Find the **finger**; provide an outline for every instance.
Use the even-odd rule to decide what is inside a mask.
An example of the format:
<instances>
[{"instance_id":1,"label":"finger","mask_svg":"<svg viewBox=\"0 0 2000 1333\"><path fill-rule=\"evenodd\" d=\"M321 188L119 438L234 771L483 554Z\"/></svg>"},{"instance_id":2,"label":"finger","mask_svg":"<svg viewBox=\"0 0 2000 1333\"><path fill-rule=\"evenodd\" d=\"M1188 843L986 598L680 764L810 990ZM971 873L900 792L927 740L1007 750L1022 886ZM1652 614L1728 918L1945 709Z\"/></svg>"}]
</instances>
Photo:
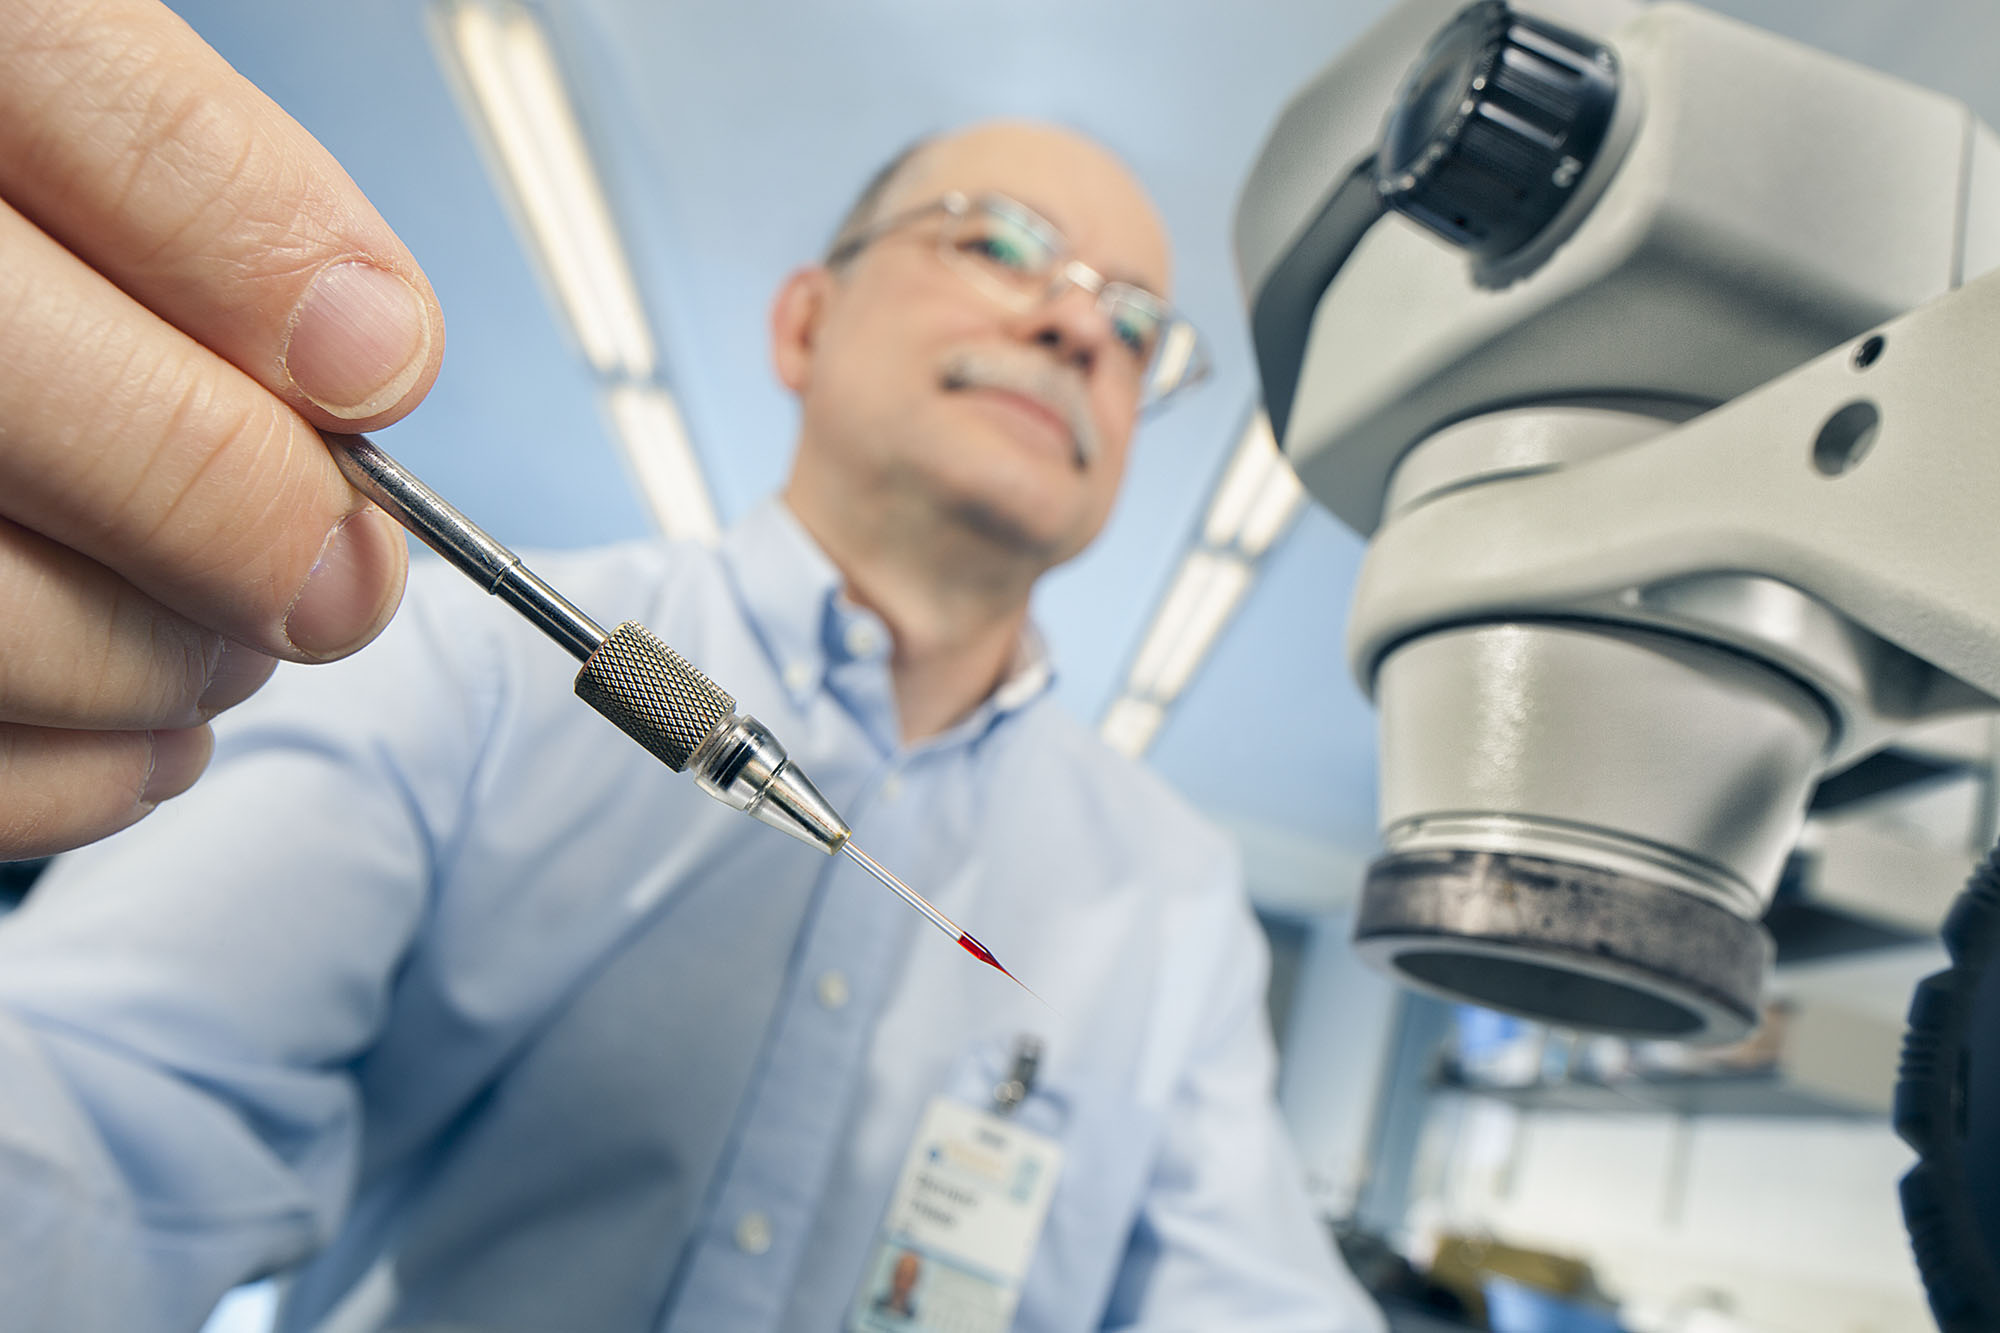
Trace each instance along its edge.
<instances>
[{"instance_id":1,"label":"finger","mask_svg":"<svg viewBox=\"0 0 2000 1333\"><path fill-rule=\"evenodd\" d=\"M211 50L179 18L152 0L12 0L0 6L0 196L148 307L232 362L318 425L350 432L377 428L405 414L429 389L443 352L443 322L435 297L414 260L337 163L309 134Z\"/></svg>"},{"instance_id":2,"label":"finger","mask_svg":"<svg viewBox=\"0 0 2000 1333\"><path fill-rule=\"evenodd\" d=\"M213 738L207 727L151 732L70 731L0 724L0 860L48 856L101 838L140 819L162 801L186 790L205 768L212 752Z\"/></svg>"},{"instance_id":3,"label":"finger","mask_svg":"<svg viewBox=\"0 0 2000 1333\"><path fill-rule=\"evenodd\" d=\"M175 612L263 653L320 661L352 651L385 624L399 599L407 553L399 528L349 488L315 430L235 368L149 312L0 203L0 429L0 515L96 560Z\"/></svg>"},{"instance_id":4,"label":"finger","mask_svg":"<svg viewBox=\"0 0 2000 1333\"><path fill-rule=\"evenodd\" d=\"M268 677L276 660L197 626L145 596L105 567L15 524L0 520L0 721L45 727L120 730L193 727L250 696Z\"/></svg>"}]
</instances>

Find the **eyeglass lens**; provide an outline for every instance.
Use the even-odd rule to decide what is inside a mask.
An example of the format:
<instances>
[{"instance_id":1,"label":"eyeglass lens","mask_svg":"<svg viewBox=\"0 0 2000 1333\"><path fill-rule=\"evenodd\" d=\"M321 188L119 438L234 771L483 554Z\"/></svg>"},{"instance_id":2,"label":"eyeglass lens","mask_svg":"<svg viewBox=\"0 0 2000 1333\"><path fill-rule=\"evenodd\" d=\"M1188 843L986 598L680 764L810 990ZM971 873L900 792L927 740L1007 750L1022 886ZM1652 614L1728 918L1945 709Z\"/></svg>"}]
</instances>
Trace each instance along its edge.
<instances>
[{"instance_id":1,"label":"eyeglass lens","mask_svg":"<svg viewBox=\"0 0 2000 1333\"><path fill-rule=\"evenodd\" d=\"M944 255L977 284L1018 309L1029 309L1058 294L1064 284L1077 281L1067 262L1067 246L1059 233L1035 216L994 199L977 200L951 219L942 237ZM1143 380L1143 398L1154 401L1179 386L1191 365L1195 339L1193 329L1147 292L1124 283L1099 280L1096 301L1121 345L1129 351Z\"/></svg>"}]
</instances>

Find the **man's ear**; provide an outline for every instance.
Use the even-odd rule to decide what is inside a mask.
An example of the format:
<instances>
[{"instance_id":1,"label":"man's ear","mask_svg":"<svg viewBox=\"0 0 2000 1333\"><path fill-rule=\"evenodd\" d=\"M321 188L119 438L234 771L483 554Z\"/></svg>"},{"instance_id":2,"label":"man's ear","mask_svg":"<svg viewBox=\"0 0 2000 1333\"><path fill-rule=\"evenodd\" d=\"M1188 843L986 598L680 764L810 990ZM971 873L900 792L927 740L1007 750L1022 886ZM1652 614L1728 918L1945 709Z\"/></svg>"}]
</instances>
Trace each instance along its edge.
<instances>
[{"instance_id":1,"label":"man's ear","mask_svg":"<svg viewBox=\"0 0 2000 1333\"><path fill-rule=\"evenodd\" d=\"M803 394L811 379L819 333L833 276L822 266L812 266L792 272L780 287L770 312L771 355L778 378L795 395Z\"/></svg>"}]
</instances>

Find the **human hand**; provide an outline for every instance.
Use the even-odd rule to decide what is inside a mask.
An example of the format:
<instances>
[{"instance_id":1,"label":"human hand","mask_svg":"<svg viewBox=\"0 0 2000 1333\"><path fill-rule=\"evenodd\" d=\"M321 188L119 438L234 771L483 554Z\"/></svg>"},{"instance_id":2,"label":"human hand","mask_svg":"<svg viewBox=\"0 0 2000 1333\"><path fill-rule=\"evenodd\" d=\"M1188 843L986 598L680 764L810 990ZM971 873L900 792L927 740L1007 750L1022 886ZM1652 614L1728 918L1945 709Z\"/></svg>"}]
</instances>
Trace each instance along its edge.
<instances>
[{"instance_id":1,"label":"human hand","mask_svg":"<svg viewBox=\"0 0 2000 1333\"><path fill-rule=\"evenodd\" d=\"M210 755L209 717L253 694L280 658L310 662L338 659L370 641L400 600L407 555L400 529L347 486L314 428L354 434L400 419L428 392L443 350L442 312L416 263L329 153L154 0L0 0L0 860L42 855L92 841L136 820L195 781Z\"/></svg>"}]
</instances>

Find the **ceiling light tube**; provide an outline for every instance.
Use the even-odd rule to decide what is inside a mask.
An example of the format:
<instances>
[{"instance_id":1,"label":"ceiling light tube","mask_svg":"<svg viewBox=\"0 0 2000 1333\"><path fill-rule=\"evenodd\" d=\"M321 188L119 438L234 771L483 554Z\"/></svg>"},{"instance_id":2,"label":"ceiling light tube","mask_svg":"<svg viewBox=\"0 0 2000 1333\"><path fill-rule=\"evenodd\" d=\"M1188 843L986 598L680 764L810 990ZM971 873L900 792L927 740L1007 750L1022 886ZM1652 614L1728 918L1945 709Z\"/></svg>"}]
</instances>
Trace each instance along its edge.
<instances>
[{"instance_id":1,"label":"ceiling light tube","mask_svg":"<svg viewBox=\"0 0 2000 1333\"><path fill-rule=\"evenodd\" d=\"M1261 491L1250 505L1237 534L1237 547L1249 558L1259 558L1284 532L1302 507L1304 496L1302 485L1287 464L1278 458L1266 473Z\"/></svg>"},{"instance_id":2,"label":"ceiling light tube","mask_svg":"<svg viewBox=\"0 0 2000 1333\"><path fill-rule=\"evenodd\" d=\"M655 371L655 351L650 328L606 199L553 55L539 24L517 4L500 9L469 1L448 9L443 29L457 60L475 119L486 127L489 142L540 260L588 360L602 373L644 379Z\"/></svg>"},{"instance_id":3,"label":"ceiling light tube","mask_svg":"<svg viewBox=\"0 0 2000 1333\"><path fill-rule=\"evenodd\" d=\"M1128 689L1135 695L1165 703L1179 694L1247 589L1251 574L1250 565L1233 556L1195 550L1186 556L1155 617L1130 674Z\"/></svg>"},{"instance_id":4,"label":"ceiling light tube","mask_svg":"<svg viewBox=\"0 0 2000 1333\"><path fill-rule=\"evenodd\" d=\"M713 546L721 532L707 486L675 398L665 390L655 385L619 384L608 388L605 405L640 490L662 533L673 540L690 540Z\"/></svg>"},{"instance_id":5,"label":"ceiling light tube","mask_svg":"<svg viewBox=\"0 0 2000 1333\"><path fill-rule=\"evenodd\" d=\"M1152 683L1152 696L1163 702L1178 697L1228 621L1249 586L1252 568L1244 561L1228 556L1209 556L1211 567L1174 638L1171 651L1165 656Z\"/></svg>"},{"instance_id":6,"label":"ceiling light tube","mask_svg":"<svg viewBox=\"0 0 2000 1333\"><path fill-rule=\"evenodd\" d=\"M1265 477L1277 463L1277 449L1264 413L1258 410L1252 417L1241 436L1216 487L1203 524L1202 537L1205 544L1218 549L1226 548L1234 541L1264 484Z\"/></svg>"},{"instance_id":7,"label":"ceiling light tube","mask_svg":"<svg viewBox=\"0 0 2000 1333\"><path fill-rule=\"evenodd\" d=\"M1150 746L1164 720L1165 710L1160 704L1122 694L1108 708L1100 728L1101 734L1109 745L1130 757L1137 758Z\"/></svg>"},{"instance_id":8,"label":"ceiling light tube","mask_svg":"<svg viewBox=\"0 0 2000 1333\"><path fill-rule=\"evenodd\" d=\"M1159 697L1158 685L1167 662L1174 654L1176 642L1195 605L1202 600L1204 587L1213 572L1214 556L1198 551L1184 556L1166 593L1156 609L1129 676L1129 691L1143 697Z\"/></svg>"}]
</instances>

